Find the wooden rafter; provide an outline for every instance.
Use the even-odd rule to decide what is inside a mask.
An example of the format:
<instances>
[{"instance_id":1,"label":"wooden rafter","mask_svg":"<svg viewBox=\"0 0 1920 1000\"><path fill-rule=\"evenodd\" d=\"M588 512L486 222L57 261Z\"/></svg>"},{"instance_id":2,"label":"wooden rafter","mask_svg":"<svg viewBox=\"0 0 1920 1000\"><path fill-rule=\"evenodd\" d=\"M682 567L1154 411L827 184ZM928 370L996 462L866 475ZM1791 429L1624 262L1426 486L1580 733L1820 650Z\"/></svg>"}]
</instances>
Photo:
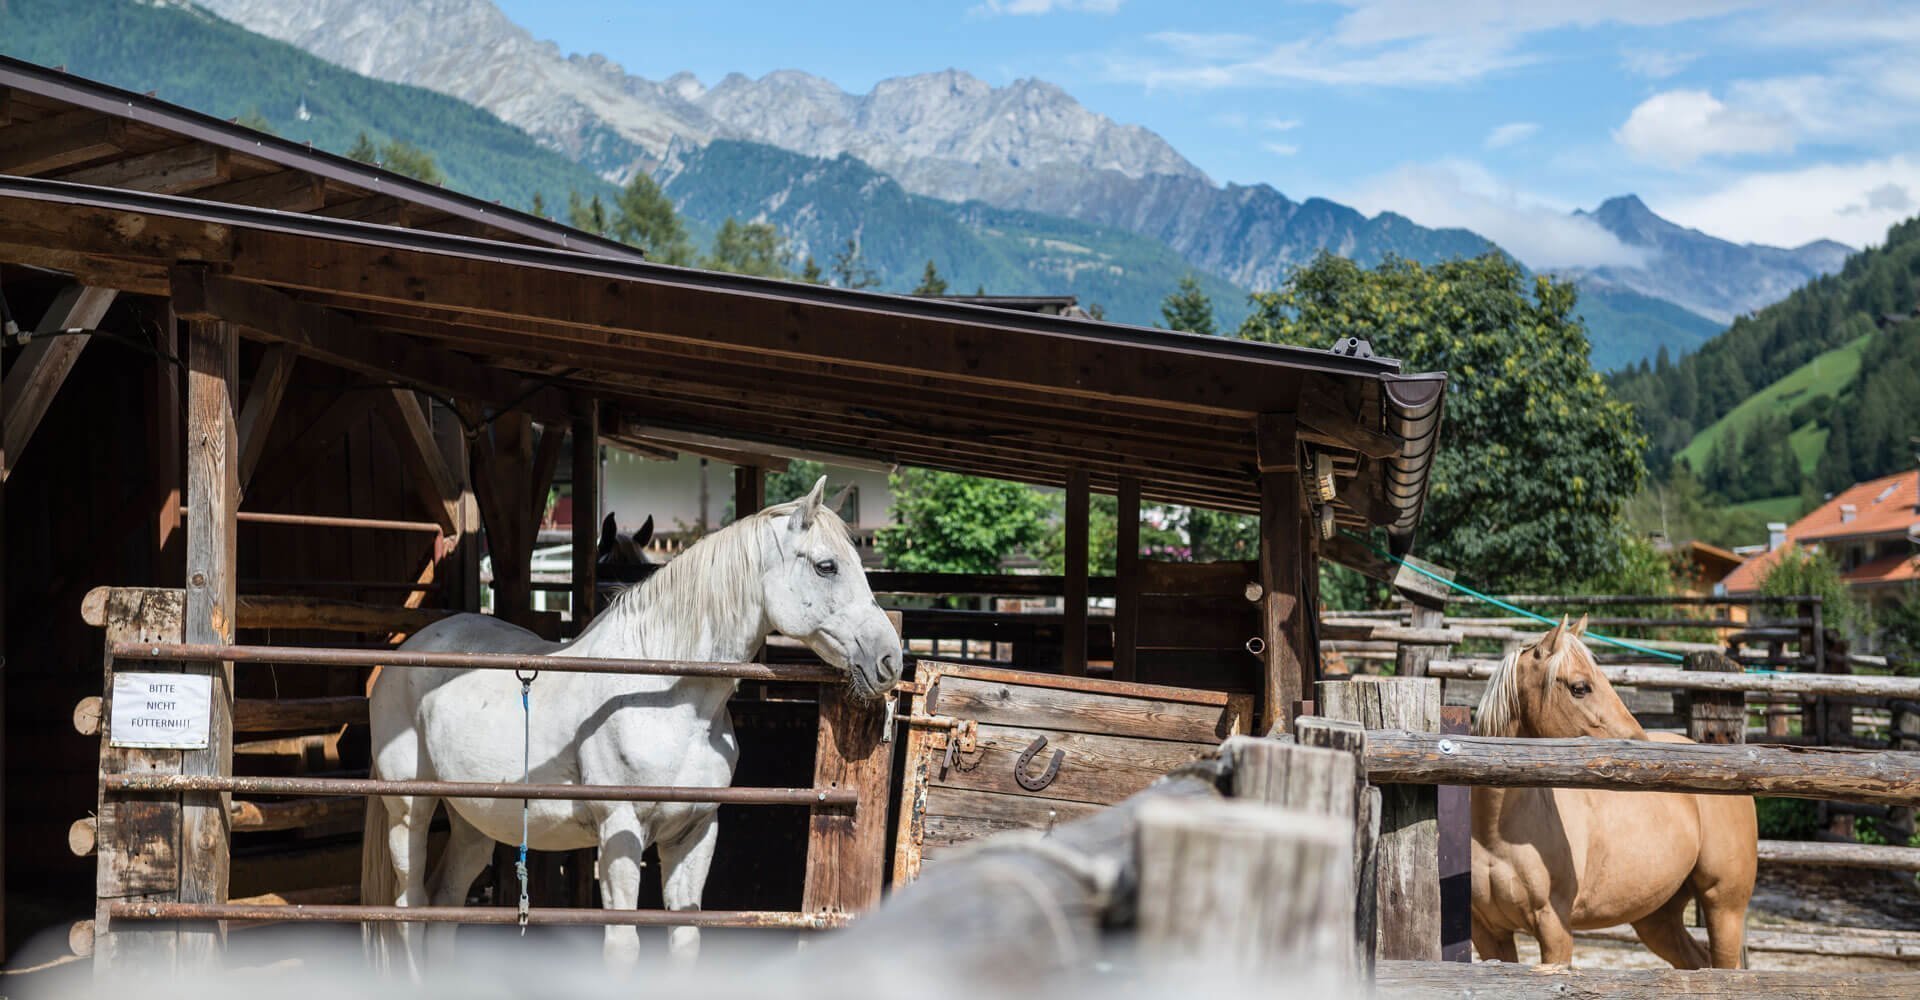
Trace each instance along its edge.
<instances>
[{"instance_id":1,"label":"wooden rafter","mask_svg":"<svg viewBox=\"0 0 1920 1000\"><path fill-rule=\"evenodd\" d=\"M265 449L267 438L288 384L297 356L288 346L277 344L266 348L242 407L238 423L239 445L238 481L243 492L251 480Z\"/></svg>"},{"instance_id":2,"label":"wooden rafter","mask_svg":"<svg viewBox=\"0 0 1920 1000\"><path fill-rule=\"evenodd\" d=\"M417 395L410 390L394 389L376 394L376 407L385 421L407 467L407 479L417 493L424 507L448 536L460 535L459 507L462 494L458 479L447 465L436 440L430 423Z\"/></svg>"},{"instance_id":3,"label":"wooden rafter","mask_svg":"<svg viewBox=\"0 0 1920 1000\"><path fill-rule=\"evenodd\" d=\"M126 142L125 122L121 119L88 111L73 111L26 124L10 125L0 133L0 173L35 175L80 164L119 152Z\"/></svg>"},{"instance_id":4,"label":"wooden rafter","mask_svg":"<svg viewBox=\"0 0 1920 1000\"><path fill-rule=\"evenodd\" d=\"M231 154L226 150L199 143L189 144L126 158L60 175L57 179L69 182L167 194L193 191L224 183L231 177Z\"/></svg>"},{"instance_id":5,"label":"wooden rafter","mask_svg":"<svg viewBox=\"0 0 1920 1000\"><path fill-rule=\"evenodd\" d=\"M205 200L241 204L282 211L297 212L311 212L325 204L324 184L313 175L291 170L278 170L271 173L227 183L199 191L196 196Z\"/></svg>"},{"instance_id":6,"label":"wooden rafter","mask_svg":"<svg viewBox=\"0 0 1920 1000\"><path fill-rule=\"evenodd\" d=\"M35 329L35 335L8 371L0 391L0 400L4 400L3 437L0 441L0 481L9 476L78 357L90 339L90 334L64 332L72 330L90 330L98 326L117 295L113 289L74 285L61 290Z\"/></svg>"}]
</instances>

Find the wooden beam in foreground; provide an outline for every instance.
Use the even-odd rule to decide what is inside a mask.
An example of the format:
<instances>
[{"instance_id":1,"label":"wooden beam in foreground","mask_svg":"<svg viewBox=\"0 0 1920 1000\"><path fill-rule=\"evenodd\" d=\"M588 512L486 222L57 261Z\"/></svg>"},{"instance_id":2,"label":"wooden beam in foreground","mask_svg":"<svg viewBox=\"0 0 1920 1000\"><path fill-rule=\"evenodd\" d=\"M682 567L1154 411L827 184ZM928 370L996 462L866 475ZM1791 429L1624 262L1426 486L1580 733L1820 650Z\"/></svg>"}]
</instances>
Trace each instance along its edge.
<instances>
[{"instance_id":1,"label":"wooden beam in foreground","mask_svg":"<svg viewBox=\"0 0 1920 1000\"><path fill-rule=\"evenodd\" d=\"M169 194L193 191L224 183L231 177L231 155L226 149L199 143L190 144L126 158L60 175L57 180L96 186Z\"/></svg>"},{"instance_id":2,"label":"wooden beam in foreground","mask_svg":"<svg viewBox=\"0 0 1920 1000\"><path fill-rule=\"evenodd\" d=\"M0 397L4 402L4 435L0 445L0 481L9 475L91 335L62 332L74 329L91 330L99 325L116 296L115 290L77 285L62 289L36 327L35 334L6 373Z\"/></svg>"},{"instance_id":3,"label":"wooden beam in foreground","mask_svg":"<svg viewBox=\"0 0 1920 1000\"><path fill-rule=\"evenodd\" d=\"M1733 970L1603 970L1486 963L1383 961L1376 968L1374 996L1383 1000L1531 1000L1545 996L1563 1000L1674 1000L1678 998L1733 1000L1790 997L1812 1000L1906 1000L1920 994L1920 973L1833 973Z\"/></svg>"},{"instance_id":4,"label":"wooden beam in foreground","mask_svg":"<svg viewBox=\"0 0 1920 1000\"><path fill-rule=\"evenodd\" d=\"M79 164L118 152L126 141L125 121L116 117L80 110L57 115L27 124L10 126L0 133L0 174L35 175Z\"/></svg>"}]
</instances>

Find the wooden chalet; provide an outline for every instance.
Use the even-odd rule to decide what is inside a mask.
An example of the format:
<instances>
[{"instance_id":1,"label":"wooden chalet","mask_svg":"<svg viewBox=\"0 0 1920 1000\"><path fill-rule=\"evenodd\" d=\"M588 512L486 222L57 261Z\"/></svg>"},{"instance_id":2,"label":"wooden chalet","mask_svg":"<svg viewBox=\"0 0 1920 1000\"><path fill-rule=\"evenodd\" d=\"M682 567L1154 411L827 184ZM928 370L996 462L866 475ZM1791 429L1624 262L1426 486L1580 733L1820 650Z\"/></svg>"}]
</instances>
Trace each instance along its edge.
<instances>
[{"instance_id":1,"label":"wooden chalet","mask_svg":"<svg viewBox=\"0 0 1920 1000\"><path fill-rule=\"evenodd\" d=\"M498 612L554 633L560 624L530 613L528 561L548 487L564 465L575 481L575 608L592 607L594 511L581 509L602 439L737 461L737 509L757 509L764 470L795 454L941 469L1065 488L1069 552L1084 552L1090 491L1119 497L1120 565L1113 579L1090 579L1083 559L1046 583L1067 600L1050 645L1012 666L1071 679L1109 658L1118 693L1185 688L1196 711L1252 708L1262 732L1296 715L1317 674L1316 560L1334 557L1378 573L1378 561L1339 531L1376 531L1405 553L1418 527L1446 384L1350 341L1333 351L1258 344L959 302L876 294L648 264L636 250L157 102L5 59L0 66L0 297L26 337L6 340L4 486L6 861L9 940L93 912L96 869L72 823L113 804L94 781L106 757L85 699L100 696L100 632L81 620L82 599L99 587L184 589L184 641L381 647L440 614L478 607L480 545L492 555ZM231 676L231 732L198 763L210 773L346 773L365 766L363 676L244 665ZM324 888L357 863L358 813L327 812L311 822L259 826L219 857L218 899ZM1143 500L1259 514L1263 544L1258 564L1206 568L1142 562L1135 535ZM790 779L793 763L751 744L789 727L812 746L811 707L780 699L746 706L740 784ZM996 593L993 581L915 577L875 588L892 593ZM1113 594L1115 615L1088 625L1088 594ZM104 828L97 860L103 887L112 863ZM190 864L167 890L189 899ZM1194 722L1194 748L1214 730Z\"/></svg>"}]
</instances>

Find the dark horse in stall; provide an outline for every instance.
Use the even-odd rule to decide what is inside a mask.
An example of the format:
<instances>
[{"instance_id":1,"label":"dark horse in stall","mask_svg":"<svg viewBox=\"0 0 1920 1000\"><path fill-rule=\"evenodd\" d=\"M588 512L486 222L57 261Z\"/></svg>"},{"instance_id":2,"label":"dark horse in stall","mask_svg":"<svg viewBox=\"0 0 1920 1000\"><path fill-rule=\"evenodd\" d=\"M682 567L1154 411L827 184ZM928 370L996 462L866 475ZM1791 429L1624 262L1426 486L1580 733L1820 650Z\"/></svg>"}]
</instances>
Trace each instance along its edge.
<instances>
[{"instance_id":1,"label":"dark horse in stall","mask_svg":"<svg viewBox=\"0 0 1920 1000\"><path fill-rule=\"evenodd\" d=\"M619 534L615 513L609 512L603 520L596 552L596 612L604 610L610 600L622 590L645 581L663 566L665 562L656 562L645 551L654 534L654 520L650 515L637 532L630 535Z\"/></svg>"}]
</instances>

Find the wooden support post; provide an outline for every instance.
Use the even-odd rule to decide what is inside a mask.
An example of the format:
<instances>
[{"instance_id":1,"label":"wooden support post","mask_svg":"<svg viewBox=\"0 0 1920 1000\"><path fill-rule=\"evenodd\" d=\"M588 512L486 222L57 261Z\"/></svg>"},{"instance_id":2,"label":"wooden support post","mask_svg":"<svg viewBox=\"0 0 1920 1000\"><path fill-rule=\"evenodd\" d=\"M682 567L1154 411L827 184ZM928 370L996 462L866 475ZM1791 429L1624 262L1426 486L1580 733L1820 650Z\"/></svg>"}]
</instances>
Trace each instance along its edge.
<instances>
[{"instance_id":1,"label":"wooden support post","mask_svg":"<svg viewBox=\"0 0 1920 1000\"><path fill-rule=\"evenodd\" d=\"M1144 803L1138 814L1139 866L1138 935L1145 955L1214 973L1286 973L1297 984L1343 985L1352 966L1353 947L1345 928L1352 926L1352 835L1348 819L1314 811L1237 802L1155 802ZM1351 789L1350 776L1341 785Z\"/></svg>"},{"instance_id":2,"label":"wooden support post","mask_svg":"<svg viewBox=\"0 0 1920 1000\"><path fill-rule=\"evenodd\" d=\"M494 614L508 621L525 622L531 610L530 556L537 527L530 490L534 483L533 425L526 413L510 412L493 419L491 440L483 433L472 445L472 481L486 533L494 578Z\"/></svg>"},{"instance_id":3,"label":"wooden support post","mask_svg":"<svg viewBox=\"0 0 1920 1000\"><path fill-rule=\"evenodd\" d=\"M584 628L595 614L597 582L596 576L597 534L600 518L600 456L598 408L592 399L583 398L577 401L575 417L571 427L572 521L571 608L575 635Z\"/></svg>"},{"instance_id":4,"label":"wooden support post","mask_svg":"<svg viewBox=\"0 0 1920 1000\"><path fill-rule=\"evenodd\" d=\"M1407 604L1411 611L1409 625L1414 628L1439 629L1444 626L1447 588L1426 573L1452 579L1455 575L1452 570L1408 556L1396 574L1393 583L1394 594ZM1423 645L1401 644L1396 651L1396 675L1403 677L1422 677L1427 675L1427 664L1434 659L1446 659L1452 647L1445 645Z\"/></svg>"},{"instance_id":5,"label":"wooden support post","mask_svg":"<svg viewBox=\"0 0 1920 1000\"><path fill-rule=\"evenodd\" d=\"M1436 961L1441 958L1441 912L1436 789L1431 786L1396 786L1383 789L1379 867L1379 955L1382 960L1405 959ZM1427 678L1360 678L1318 684L1320 710L1329 717L1359 722L1368 730L1406 730L1431 733L1441 730L1440 681Z\"/></svg>"},{"instance_id":6,"label":"wooden support post","mask_svg":"<svg viewBox=\"0 0 1920 1000\"><path fill-rule=\"evenodd\" d=\"M194 319L188 327L187 496L187 556L183 638L186 643L232 644L236 618L236 513L239 502L238 467L237 338L232 327L219 320ZM230 842L228 797L215 792L183 795L181 815L180 901L223 903L227 900ZM182 672L208 674L213 678L208 748L182 752L181 774L229 776L232 772L232 663L221 662L186 664ZM180 933L181 967L192 968L216 961L225 933L224 924L182 926Z\"/></svg>"},{"instance_id":7,"label":"wooden support post","mask_svg":"<svg viewBox=\"0 0 1920 1000\"><path fill-rule=\"evenodd\" d=\"M1697 743L1718 744L1744 743L1746 730L1745 692L1685 691L1674 691L1675 712L1688 718L1688 737ZM1684 655L1684 668L1689 671L1726 672L1741 673L1740 665L1725 655L1715 652L1695 652Z\"/></svg>"},{"instance_id":8,"label":"wooden support post","mask_svg":"<svg viewBox=\"0 0 1920 1000\"><path fill-rule=\"evenodd\" d=\"M182 497L183 412L179 366L163 360L153 362L147 423L151 480L160 503L154 515L155 573L152 583L162 586L182 585L183 558L180 538ZM155 349L168 358L178 357L178 322L168 305L161 315Z\"/></svg>"},{"instance_id":9,"label":"wooden support post","mask_svg":"<svg viewBox=\"0 0 1920 1000\"><path fill-rule=\"evenodd\" d=\"M879 903L884 876L889 776L893 744L885 739L888 714L881 703L865 704L854 701L845 685L833 685L820 688L814 787L819 789L852 788L859 798L855 809L819 806L811 810L802 910L808 913L852 914L863 911Z\"/></svg>"},{"instance_id":10,"label":"wooden support post","mask_svg":"<svg viewBox=\"0 0 1920 1000\"><path fill-rule=\"evenodd\" d=\"M766 507L766 469L758 466L742 465L734 468L734 519L738 520L756 513Z\"/></svg>"},{"instance_id":11,"label":"wooden support post","mask_svg":"<svg viewBox=\"0 0 1920 1000\"><path fill-rule=\"evenodd\" d=\"M1300 479L1298 430L1292 414L1262 414L1256 424L1257 452L1261 486L1260 577L1263 610L1262 641L1266 668L1262 719L1258 732L1290 732L1296 705L1306 695L1306 679L1314 667L1307 619L1314 609L1304 605L1307 557L1301 546L1302 522L1307 517Z\"/></svg>"},{"instance_id":12,"label":"wooden support post","mask_svg":"<svg viewBox=\"0 0 1920 1000\"><path fill-rule=\"evenodd\" d=\"M1472 827L1470 790L1462 786L1438 786L1437 793L1438 856L1440 889L1442 960L1452 962L1469 962L1473 961L1471 935L1471 911ZM1467 735L1471 726L1471 709L1465 706L1443 706L1441 710L1441 732L1448 735Z\"/></svg>"},{"instance_id":13,"label":"wooden support post","mask_svg":"<svg viewBox=\"0 0 1920 1000\"><path fill-rule=\"evenodd\" d=\"M1302 746L1329 749L1349 756L1354 762L1353 885L1355 904L1352 938L1357 967L1367 976L1371 976L1377 949L1378 904L1378 849L1381 815L1382 790L1369 784L1365 767L1366 731L1359 723L1316 716L1301 716L1295 720L1296 738Z\"/></svg>"},{"instance_id":14,"label":"wooden support post","mask_svg":"<svg viewBox=\"0 0 1920 1000\"><path fill-rule=\"evenodd\" d=\"M1081 677L1087 673L1088 650L1087 630L1088 594L1087 572L1088 553L1089 477L1085 471L1076 469L1068 473L1066 487L1064 555L1064 573L1063 674Z\"/></svg>"},{"instance_id":15,"label":"wooden support post","mask_svg":"<svg viewBox=\"0 0 1920 1000\"><path fill-rule=\"evenodd\" d=\"M1116 594L1114 624L1114 680L1133 681L1137 678L1137 660L1141 582L1140 531L1140 482L1134 477L1122 477L1118 480L1116 538Z\"/></svg>"}]
</instances>

